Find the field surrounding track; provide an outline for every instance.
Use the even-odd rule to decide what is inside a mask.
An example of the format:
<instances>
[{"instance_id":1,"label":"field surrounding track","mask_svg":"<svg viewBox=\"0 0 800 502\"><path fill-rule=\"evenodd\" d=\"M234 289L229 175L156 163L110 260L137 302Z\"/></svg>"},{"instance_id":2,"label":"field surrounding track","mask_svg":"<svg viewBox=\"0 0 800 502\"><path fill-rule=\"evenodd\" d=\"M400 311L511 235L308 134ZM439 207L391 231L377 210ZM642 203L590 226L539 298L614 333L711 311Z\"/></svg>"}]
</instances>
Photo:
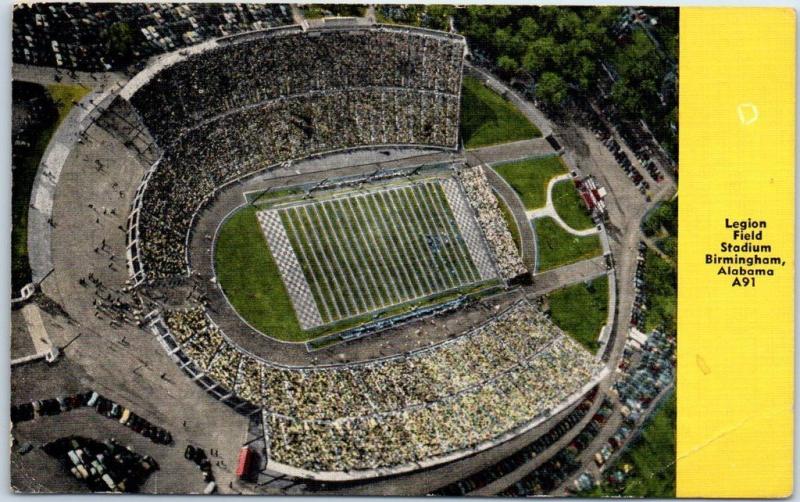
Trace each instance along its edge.
<instances>
[{"instance_id":1,"label":"field surrounding track","mask_svg":"<svg viewBox=\"0 0 800 502\"><path fill-rule=\"evenodd\" d=\"M266 235L273 256L277 256L278 265L295 301L295 308L302 319L303 310L316 307L317 311L308 313L308 318L318 316L317 325L330 323L404 303L434 296L493 278L487 270L487 263L473 257L481 254L483 244L475 234L477 227L464 226L463 219L456 215L439 179L421 183L381 189L366 193L351 193L325 200L299 203L264 211L260 219L266 219L265 213L276 213L287 238L283 245L272 235Z\"/></svg>"},{"instance_id":2,"label":"field surrounding track","mask_svg":"<svg viewBox=\"0 0 800 502\"><path fill-rule=\"evenodd\" d=\"M300 328L288 294L256 220L256 207L247 207L233 215L221 229L216 241L215 262L217 279L228 299L240 315L259 331L274 338L290 341L299 341L307 339L309 335Z\"/></svg>"},{"instance_id":3,"label":"field surrounding track","mask_svg":"<svg viewBox=\"0 0 800 502\"><path fill-rule=\"evenodd\" d=\"M461 113L461 133L466 148L475 148L534 138L541 136L540 131L509 101L491 90L478 80L472 77L467 76L463 78Z\"/></svg>"}]
</instances>

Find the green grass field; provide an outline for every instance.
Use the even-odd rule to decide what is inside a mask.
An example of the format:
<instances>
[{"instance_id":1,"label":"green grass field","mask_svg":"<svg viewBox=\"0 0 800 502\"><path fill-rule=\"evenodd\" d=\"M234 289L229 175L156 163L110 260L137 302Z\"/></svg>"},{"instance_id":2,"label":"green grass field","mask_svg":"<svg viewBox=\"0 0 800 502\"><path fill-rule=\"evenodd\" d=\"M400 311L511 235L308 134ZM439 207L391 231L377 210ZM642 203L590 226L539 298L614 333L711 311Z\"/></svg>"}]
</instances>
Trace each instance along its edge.
<instances>
[{"instance_id":1,"label":"green grass field","mask_svg":"<svg viewBox=\"0 0 800 502\"><path fill-rule=\"evenodd\" d=\"M599 347L598 337L601 329L607 320L608 306L608 279L605 275L587 284L583 283L575 284L549 294L550 315L554 323L594 354Z\"/></svg>"},{"instance_id":2,"label":"green grass field","mask_svg":"<svg viewBox=\"0 0 800 502\"><path fill-rule=\"evenodd\" d=\"M645 314L645 326L647 331L658 329L670 333L676 333L677 305L677 270L676 265L662 258L655 252L648 248L645 255L644 278L645 282L648 286L648 308Z\"/></svg>"},{"instance_id":3,"label":"green grass field","mask_svg":"<svg viewBox=\"0 0 800 502\"><path fill-rule=\"evenodd\" d=\"M438 181L408 186L278 209L279 215L308 282L324 323L336 321L458 288L480 281L480 277L457 227L452 224L453 217L443 191Z\"/></svg>"},{"instance_id":4,"label":"green grass field","mask_svg":"<svg viewBox=\"0 0 800 502\"><path fill-rule=\"evenodd\" d=\"M255 216L257 208L247 207L234 214L221 229L216 242L215 257L217 279L229 300L238 313L254 327L267 335L281 340L294 341L302 341L314 337L318 333L304 332L300 327L287 292Z\"/></svg>"},{"instance_id":5,"label":"green grass field","mask_svg":"<svg viewBox=\"0 0 800 502\"><path fill-rule=\"evenodd\" d=\"M541 136L540 132L512 103L483 85L483 83L473 77L465 76L463 82L461 104L461 133L466 149L475 148L528 139Z\"/></svg>"},{"instance_id":6,"label":"green grass field","mask_svg":"<svg viewBox=\"0 0 800 502\"><path fill-rule=\"evenodd\" d=\"M542 158L530 159L493 166L494 170L508 182L520 196L526 209L532 210L544 207L547 200L547 186L550 178L567 173L567 169L559 156L551 156Z\"/></svg>"},{"instance_id":7,"label":"green grass field","mask_svg":"<svg viewBox=\"0 0 800 502\"><path fill-rule=\"evenodd\" d=\"M595 235L581 237L572 235L561 228L556 221L549 217L544 217L534 220L534 228L537 242L538 258L538 271L540 272L560 267L602 254L602 250L599 237Z\"/></svg>"},{"instance_id":8,"label":"green grass field","mask_svg":"<svg viewBox=\"0 0 800 502\"><path fill-rule=\"evenodd\" d=\"M59 114L58 119L58 124L66 117L73 106L73 102L79 102L85 95L89 93L90 89L79 85L52 84L47 86L47 89L58 109Z\"/></svg>"},{"instance_id":9,"label":"green grass field","mask_svg":"<svg viewBox=\"0 0 800 502\"><path fill-rule=\"evenodd\" d=\"M582 230L592 228L594 224L588 212L584 203L574 185L572 181L568 180L557 182L553 187L552 199L554 207L557 213L565 223L575 230Z\"/></svg>"},{"instance_id":10,"label":"green grass field","mask_svg":"<svg viewBox=\"0 0 800 502\"><path fill-rule=\"evenodd\" d=\"M31 280L28 257L27 238L28 212L31 192L40 160L58 126L67 115L73 106L72 101L79 101L89 90L80 86L54 84L45 87L54 103L57 112L52 118L39 126L31 140L32 147L15 150L14 169L12 176L12 236L11 251L12 273L12 289L16 291Z\"/></svg>"}]
</instances>

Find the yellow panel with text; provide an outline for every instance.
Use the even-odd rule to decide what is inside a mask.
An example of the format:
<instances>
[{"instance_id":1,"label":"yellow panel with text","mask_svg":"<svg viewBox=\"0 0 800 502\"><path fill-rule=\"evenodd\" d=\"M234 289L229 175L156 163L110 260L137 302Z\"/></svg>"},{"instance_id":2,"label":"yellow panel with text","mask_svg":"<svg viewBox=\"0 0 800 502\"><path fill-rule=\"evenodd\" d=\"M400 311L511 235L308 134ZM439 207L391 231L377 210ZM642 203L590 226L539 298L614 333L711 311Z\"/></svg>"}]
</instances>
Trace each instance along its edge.
<instances>
[{"instance_id":1,"label":"yellow panel with text","mask_svg":"<svg viewBox=\"0 0 800 502\"><path fill-rule=\"evenodd\" d=\"M678 349L677 497L776 497L791 494L793 462L794 204L795 17L793 9L714 8L682 8L680 22L680 163ZM719 275L721 264L706 263L706 255L780 257L784 264L750 267L772 269L774 276L752 276L745 286L741 275ZM765 220L760 240L734 240L731 225L736 221ZM770 245L770 251L722 253L722 243Z\"/></svg>"}]
</instances>

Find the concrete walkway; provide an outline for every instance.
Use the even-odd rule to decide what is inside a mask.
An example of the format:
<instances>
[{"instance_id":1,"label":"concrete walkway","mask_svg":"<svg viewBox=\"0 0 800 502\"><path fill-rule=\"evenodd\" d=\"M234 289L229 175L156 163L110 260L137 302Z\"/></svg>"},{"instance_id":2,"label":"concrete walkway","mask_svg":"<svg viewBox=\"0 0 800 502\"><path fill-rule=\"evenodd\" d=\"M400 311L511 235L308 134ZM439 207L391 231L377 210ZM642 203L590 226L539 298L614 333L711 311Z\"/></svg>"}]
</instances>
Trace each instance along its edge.
<instances>
[{"instance_id":1,"label":"concrete walkway","mask_svg":"<svg viewBox=\"0 0 800 502\"><path fill-rule=\"evenodd\" d=\"M13 64L12 69L12 78L15 80L36 83L44 86L53 84L72 85L80 85L94 89L100 87L107 87L119 81L125 80L125 75L120 72L102 72L92 73L80 71L61 70L51 67L38 66L19 64Z\"/></svg>"},{"instance_id":2,"label":"concrete walkway","mask_svg":"<svg viewBox=\"0 0 800 502\"><path fill-rule=\"evenodd\" d=\"M99 88L84 97L69 113L59 126L49 143L40 161L32 189L28 217L28 252L33 282L40 283L53 268L51 252L51 236L53 227L59 223L53 219L53 200L60 176L69 155L76 143L81 140L81 135L92 123L97 114L96 109L106 107L111 102L113 88Z\"/></svg>"},{"instance_id":3,"label":"concrete walkway","mask_svg":"<svg viewBox=\"0 0 800 502\"><path fill-rule=\"evenodd\" d=\"M533 158L552 156L557 153L549 143L543 138L536 138L503 144L471 149L466 151L467 158L474 163L494 164L518 161Z\"/></svg>"},{"instance_id":4,"label":"concrete walkway","mask_svg":"<svg viewBox=\"0 0 800 502\"><path fill-rule=\"evenodd\" d=\"M526 211L526 216L530 220L542 217L551 217L566 231L571 234L577 236L586 236L593 235L599 232L598 228L594 226L591 228L583 230L575 230L563 221L556 211L553 203L552 192L555 184L562 181L566 181L571 179L571 175L568 173L551 178L548 184L547 191L547 201L545 206L538 209Z\"/></svg>"}]
</instances>

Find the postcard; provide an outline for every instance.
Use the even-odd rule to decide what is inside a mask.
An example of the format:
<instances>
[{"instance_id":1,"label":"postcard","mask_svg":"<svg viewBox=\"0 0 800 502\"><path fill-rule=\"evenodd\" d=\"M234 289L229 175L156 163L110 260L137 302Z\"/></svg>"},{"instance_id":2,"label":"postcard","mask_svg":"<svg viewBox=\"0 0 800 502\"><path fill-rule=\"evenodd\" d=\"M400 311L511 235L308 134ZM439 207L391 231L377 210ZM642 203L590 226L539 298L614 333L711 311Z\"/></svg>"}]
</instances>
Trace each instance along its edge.
<instances>
[{"instance_id":1,"label":"postcard","mask_svg":"<svg viewBox=\"0 0 800 502\"><path fill-rule=\"evenodd\" d=\"M785 497L793 490L795 15L793 9L534 5L33 2L13 5L12 142L10 488L13 493L90 493L531 497Z\"/></svg>"}]
</instances>

